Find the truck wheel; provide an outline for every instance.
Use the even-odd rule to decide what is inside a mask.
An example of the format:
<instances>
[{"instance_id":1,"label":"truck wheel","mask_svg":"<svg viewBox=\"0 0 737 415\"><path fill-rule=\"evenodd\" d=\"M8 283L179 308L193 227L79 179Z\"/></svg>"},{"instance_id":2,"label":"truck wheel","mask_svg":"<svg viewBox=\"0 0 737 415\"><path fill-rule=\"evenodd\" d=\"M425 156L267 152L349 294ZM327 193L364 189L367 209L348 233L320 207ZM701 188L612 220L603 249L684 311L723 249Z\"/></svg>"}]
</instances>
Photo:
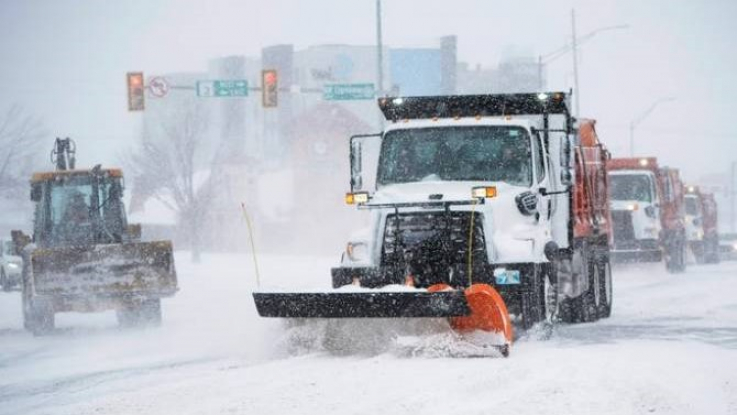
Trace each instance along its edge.
<instances>
[{"instance_id":1,"label":"truck wheel","mask_svg":"<svg viewBox=\"0 0 737 415\"><path fill-rule=\"evenodd\" d=\"M559 310L560 320L567 323L575 323L595 321L597 312L595 302L597 276L595 275L596 271L595 263L593 259L593 251L584 244L580 243L574 248L573 257L569 260L561 261L560 271L572 274L568 278L572 281L578 280L587 282L587 289L577 297L572 297L563 298L560 302Z\"/></svg>"},{"instance_id":2,"label":"truck wheel","mask_svg":"<svg viewBox=\"0 0 737 415\"><path fill-rule=\"evenodd\" d=\"M542 288L542 277L541 267L537 264L532 264L530 274L523 277L523 282L520 288L520 303L521 327L526 330L530 328L536 323L544 319L545 311L541 306L542 304L541 294Z\"/></svg>"},{"instance_id":3,"label":"truck wheel","mask_svg":"<svg viewBox=\"0 0 737 415\"><path fill-rule=\"evenodd\" d=\"M599 314L598 310L601 303L600 281L602 278L599 271L598 262L593 251L587 264L588 272L588 288L581 296L582 302L581 317L581 321L586 322L592 322L598 320Z\"/></svg>"},{"instance_id":4,"label":"truck wheel","mask_svg":"<svg viewBox=\"0 0 737 415\"><path fill-rule=\"evenodd\" d=\"M3 291L5 292L9 292L11 288L4 268L0 268L0 287L1 285Z\"/></svg>"},{"instance_id":5,"label":"truck wheel","mask_svg":"<svg viewBox=\"0 0 737 415\"><path fill-rule=\"evenodd\" d=\"M540 294L540 306L543 311L543 321L550 323L554 323L557 319L559 310L557 285L554 277L552 268L555 264L550 264L549 270L543 273Z\"/></svg>"},{"instance_id":6,"label":"truck wheel","mask_svg":"<svg viewBox=\"0 0 737 415\"><path fill-rule=\"evenodd\" d=\"M606 318L610 317L612 308L613 292L611 266L608 259L603 259L601 262L597 263L599 278L599 293L600 301L598 309L598 318Z\"/></svg>"},{"instance_id":7,"label":"truck wheel","mask_svg":"<svg viewBox=\"0 0 737 415\"><path fill-rule=\"evenodd\" d=\"M705 262L704 243L701 241L697 242L695 242L691 243L691 249L693 253L695 260L697 264L702 264Z\"/></svg>"}]
</instances>

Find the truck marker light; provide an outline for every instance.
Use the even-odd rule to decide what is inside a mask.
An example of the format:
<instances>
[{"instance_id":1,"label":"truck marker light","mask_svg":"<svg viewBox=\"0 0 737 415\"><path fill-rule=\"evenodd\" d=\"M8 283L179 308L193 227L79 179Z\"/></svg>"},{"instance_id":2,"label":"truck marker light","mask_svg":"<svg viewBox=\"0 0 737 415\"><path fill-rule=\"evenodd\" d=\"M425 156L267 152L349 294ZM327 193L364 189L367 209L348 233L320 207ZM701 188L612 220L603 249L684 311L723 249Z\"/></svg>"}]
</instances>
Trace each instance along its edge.
<instances>
[{"instance_id":1,"label":"truck marker light","mask_svg":"<svg viewBox=\"0 0 737 415\"><path fill-rule=\"evenodd\" d=\"M354 193L346 193L345 197L345 201L347 205L359 204L363 204L368 202L369 196L368 192L358 192Z\"/></svg>"},{"instance_id":2,"label":"truck marker light","mask_svg":"<svg viewBox=\"0 0 737 415\"><path fill-rule=\"evenodd\" d=\"M492 186L486 187L474 187L472 190L472 196L475 198L493 198L497 196L497 191L496 187Z\"/></svg>"},{"instance_id":3,"label":"truck marker light","mask_svg":"<svg viewBox=\"0 0 737 415\"><path fill-rule=\"evenodd\" d=\"M477 121L481 119L481 115L476 115L475 118Z\"/></svg>"},{"instance_id":4,"label":"truck marker light","mask_svg":"<svg viewBox=\"0 0 737 415\"><path fill-rule=\"evenodd\" d=\"M639 160L639 164L643 167L647 167L648 165L648 160L644 158L643 158Z\"/></svg>"}]
</instances>

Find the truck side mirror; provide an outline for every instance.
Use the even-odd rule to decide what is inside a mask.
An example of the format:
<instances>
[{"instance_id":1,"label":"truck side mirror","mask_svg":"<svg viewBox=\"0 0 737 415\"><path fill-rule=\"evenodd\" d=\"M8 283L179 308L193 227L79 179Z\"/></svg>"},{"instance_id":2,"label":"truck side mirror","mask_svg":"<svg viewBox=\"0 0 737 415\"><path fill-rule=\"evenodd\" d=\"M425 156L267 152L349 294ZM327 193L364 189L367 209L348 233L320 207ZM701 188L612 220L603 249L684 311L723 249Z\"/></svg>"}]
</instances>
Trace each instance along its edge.
<instances>
[{"instance_id":1,"label":"truck side mirror","mask_svg":"<svg viewBox=\"0 0 737 415\"><path fill-rule=\"evenodd\" d=\"M41 184L32 184L30 196L31 201L35 202L39 202L41 200L42 194L42 188Z\"/></svg>"},{"instance_id":2,"label":"truck side mirror","mask_svg":"<svg viewBox=\"0 0 737 415\"><path fill-rule=\"evenodd\" d=\"M362 155L361 153L362 149L362 145L361 141L357 140L351 140L350 156L351 166L351 191L362 188L361 163Z\"/></svg>"},{"instance_id":3,"label":"truck side mirror","mask_svg":"<svg viewBox=\"0 0 737 415\"><path fill-rule=\"evenodd\" d=\"M573 184L573 180L571 172L569 168L564 168L561 172L561 183L565 186L569 186Z\"/></svg>"}]
</instances>

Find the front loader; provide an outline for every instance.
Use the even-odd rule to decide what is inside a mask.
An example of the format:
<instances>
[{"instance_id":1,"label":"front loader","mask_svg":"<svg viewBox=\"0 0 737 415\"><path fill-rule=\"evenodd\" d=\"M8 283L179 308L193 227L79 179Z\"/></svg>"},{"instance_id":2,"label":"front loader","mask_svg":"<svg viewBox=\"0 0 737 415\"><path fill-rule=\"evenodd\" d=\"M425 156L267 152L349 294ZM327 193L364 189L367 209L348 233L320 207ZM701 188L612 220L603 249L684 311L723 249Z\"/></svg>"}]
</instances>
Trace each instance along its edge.
<instances>
[{"instance_id":1,"label":"front loader","mask_svg":"<svg viewBox=\"0 0 737 415\"><path fill-rule=\"evenodd\" d=\"M31 179L31 198L35 205L33 237L29 239L19 231L13 231L13 238L19 251L23 253L22 292L24 327L36 334L42 334L54 329L56 313L73 311L80 312L93 312L113 309L117 311L119 323L123 326L158 325L161 319L161 298L174 295L178 288L171 241L140 242L141 227L127 223L122 197L125 183L120 169L105 169L98 165L91 169L75 169L75 149L73 141L68 139L56 139L52 158L57 166L55 171L34 173Z\"/></svg>"}]
</instances>

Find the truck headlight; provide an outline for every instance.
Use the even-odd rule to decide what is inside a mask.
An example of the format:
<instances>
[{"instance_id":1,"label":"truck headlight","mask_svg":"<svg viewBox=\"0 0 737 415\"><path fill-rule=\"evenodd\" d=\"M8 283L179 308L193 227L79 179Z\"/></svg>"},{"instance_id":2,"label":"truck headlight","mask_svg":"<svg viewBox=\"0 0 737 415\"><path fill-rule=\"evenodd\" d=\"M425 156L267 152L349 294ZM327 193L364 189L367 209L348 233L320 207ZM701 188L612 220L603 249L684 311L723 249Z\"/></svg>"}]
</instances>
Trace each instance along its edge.
<instances>
[{"instance_id":1,"label":"truck headlight","mask_svg":"<svg viewBox=\"0 0 737 415\"><path fill-rule=\"evenodd\" d=\"M632 211L637 211L639 209L639 205L636 203L631 204L627 205L627 210Z\"/></svg>"},{"instance_id":2,"label":"truck headlight","mask_svg":"<svg viewBox=\"0 0 737 415\"><path fill-rule=\"evenodd\" d=\"M16 269L19 268L19 265L14 263L8 263L8 268L12 269Z\"/></svg>"},{"instance_id":3,"label":"truck headlight","mask_svg":"<svg viewBox=\"0 0 737 415\"><path fill-rule=\"evenodd\" d=\"M537 207L538 199L537 194L528 191L518 195L515 199L518 209L523 215L527 216L531 216L537 213Z\"/></svg>"},{"instance_id":4,"label":"truck headlight","mask_svg":"<svg viewBox=\"0 0 737 415\"><path fill-rule=\"evenodd\" d=\"M368 258L368 245L363 242L349 242L346 247L346 253L349 259L353 262L367 262Z\"/></svg>"}]
</instances>

